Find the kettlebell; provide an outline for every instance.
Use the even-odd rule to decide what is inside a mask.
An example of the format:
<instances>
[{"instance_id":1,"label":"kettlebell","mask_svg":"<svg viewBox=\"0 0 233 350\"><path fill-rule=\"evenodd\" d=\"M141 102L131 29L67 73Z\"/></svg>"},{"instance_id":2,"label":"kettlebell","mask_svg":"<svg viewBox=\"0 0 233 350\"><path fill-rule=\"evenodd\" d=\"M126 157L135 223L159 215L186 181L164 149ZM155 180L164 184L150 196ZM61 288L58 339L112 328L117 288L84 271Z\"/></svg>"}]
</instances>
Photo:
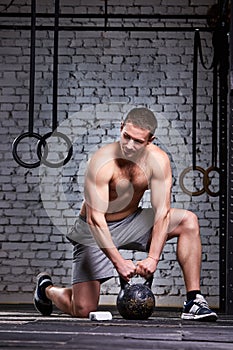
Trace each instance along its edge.
<instances>
[{"instance_id":1,"label":"kettlebell","mask_svg":"<svg viewBox=\"0 0 233 350\"><path fill-rule=\"evenodd\" d=\"M144 320L148 318L152 315L155 305L155 298L153 292L151 291L151 287L153 280L153 275L143 283L131 284L126 281L121 277L120 278L121 289L118 295L117 300L117 308L121 316L126 319L135 320Z\"/></svg>"}]
</instances>

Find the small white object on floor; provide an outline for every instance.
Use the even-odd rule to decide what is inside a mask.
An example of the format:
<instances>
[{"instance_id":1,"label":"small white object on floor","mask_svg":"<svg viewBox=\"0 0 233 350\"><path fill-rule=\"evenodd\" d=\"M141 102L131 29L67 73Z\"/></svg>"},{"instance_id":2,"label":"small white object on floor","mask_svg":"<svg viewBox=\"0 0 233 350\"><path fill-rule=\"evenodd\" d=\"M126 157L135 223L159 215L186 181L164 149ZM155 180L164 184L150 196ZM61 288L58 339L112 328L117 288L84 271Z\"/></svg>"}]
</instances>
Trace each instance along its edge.
<instances>
[{"instance_id":1,"label":"small white object on floor","mask_svg":"<svg viewBox=\"0 0 233 350\"><path fill-rule=\"evenodd\" d=\"M92 321L103 321L112 320L112 316L111 312L107 311L98 311L94 312L90 312L89 315L89 319Z\"/></svg>"}]
</instances>

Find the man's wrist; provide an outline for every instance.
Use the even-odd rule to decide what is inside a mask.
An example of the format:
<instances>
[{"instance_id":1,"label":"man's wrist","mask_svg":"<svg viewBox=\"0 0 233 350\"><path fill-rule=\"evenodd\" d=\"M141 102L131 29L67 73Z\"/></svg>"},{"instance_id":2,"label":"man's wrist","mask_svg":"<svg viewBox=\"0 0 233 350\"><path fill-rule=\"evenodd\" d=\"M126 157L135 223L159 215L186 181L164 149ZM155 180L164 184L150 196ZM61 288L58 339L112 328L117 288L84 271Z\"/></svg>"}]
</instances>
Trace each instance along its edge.
<instances>
[{"instance_id":1,"label":"man's wrist","mask_svg":"<svg viewBox=\"0 0 233 350\"><path fill-rule=\"evenodd\" d=\"M149 253L147 257L153 260L157 263L158 263L158 259L157 259L151 255Z\"/></svg>"}]
</instances>

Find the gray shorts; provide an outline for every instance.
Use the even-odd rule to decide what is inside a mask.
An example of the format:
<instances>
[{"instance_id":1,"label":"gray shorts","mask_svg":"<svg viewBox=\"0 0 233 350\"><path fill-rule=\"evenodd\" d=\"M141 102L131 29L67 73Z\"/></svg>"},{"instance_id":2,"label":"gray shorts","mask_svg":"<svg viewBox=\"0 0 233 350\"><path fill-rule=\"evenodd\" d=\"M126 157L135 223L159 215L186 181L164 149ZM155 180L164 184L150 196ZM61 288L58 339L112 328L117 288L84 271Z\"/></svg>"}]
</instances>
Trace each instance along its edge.
<instances>
[{"instance_id":1,"label":"gray shorts","mask_svg":"<svg viewBox=\"0 0 233 350\"><path fill-rule=\"evenodd\" d=\"M84 218L79 216L76 221L71 231L66 237L74 244L73 253L72 280L72 284L89 281L96 280L103 282L113 277L114 275L114 267L111 261L106 256L98 246L94 239ZM148 251L148 244L154 221L154 213L152 208L144 209L139 208L136 212L122 220L107 223L114 243L119 249L143 251L144 252Z\"/></svg>"}]
</instances>

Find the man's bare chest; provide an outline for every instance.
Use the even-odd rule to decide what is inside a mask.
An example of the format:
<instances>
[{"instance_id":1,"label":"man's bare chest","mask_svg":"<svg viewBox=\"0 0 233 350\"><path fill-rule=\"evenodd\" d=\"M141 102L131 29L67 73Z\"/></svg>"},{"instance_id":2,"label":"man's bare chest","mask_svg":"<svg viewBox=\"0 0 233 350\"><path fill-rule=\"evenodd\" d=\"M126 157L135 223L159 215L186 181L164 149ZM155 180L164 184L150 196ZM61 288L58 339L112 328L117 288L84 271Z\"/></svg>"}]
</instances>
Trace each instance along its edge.
<instances>
[{"instance_id":1,"label":"man's bare chest","mask_svg":"<svg viewBox=\"0 0 233 350\"><path fill-rule=\"evenodd\" d=\"M128 189L133 187L134 191L140 191L138 192L144 191L148 189L149 183L149 174L145 167L141 165L130 162L122 163L115 163L114 169L113 176L109 183L110 191L115 191L116 189L118 193L121 192L127 191Z\"/></svg>"}]
</instances>

